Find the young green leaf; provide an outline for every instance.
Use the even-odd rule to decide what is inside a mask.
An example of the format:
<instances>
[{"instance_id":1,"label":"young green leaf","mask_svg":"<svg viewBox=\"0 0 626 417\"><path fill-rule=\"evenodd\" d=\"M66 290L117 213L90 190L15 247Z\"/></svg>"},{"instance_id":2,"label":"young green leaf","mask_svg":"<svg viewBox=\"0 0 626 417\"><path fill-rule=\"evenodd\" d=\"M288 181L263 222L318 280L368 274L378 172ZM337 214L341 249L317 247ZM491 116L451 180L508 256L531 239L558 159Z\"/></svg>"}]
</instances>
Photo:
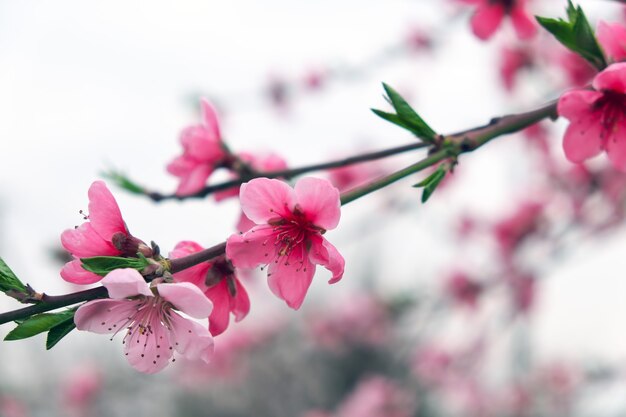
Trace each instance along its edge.
<instances>
[{"instance_id":1,"label":"young green leaf","mask_svg":"<svg viewBox=\"0 0 626 417\"><path fill-rule=\"evenodd\" d=\"M82 267L86 270L94 273L103 276L116 269L125 268L133 268L141 271L144 268L150 264L145 257L139 258L128 258L105 256L98 256L100 257L81 258Z\"/></svg>"},{"instance_id":2,"label":"young green leaf","mask_svg":"<svg viewBox=\"0 0 626 417\"><path fill-rule=\"evenodd\" d=\"M56 326L74 317L75 309L71 309L56 313L45 313L32 316L21 323L6 335L4 341L18 340L28 338L43 332L47 331Z\"/></svg>"},{"instance_id":3,"label":"young green leaf","mask_svg":"<svg viewBox=\"0 0 626 417\"><path fill-rule=\"evenodd\" d=\"M76 328L73 316L50 329L47 336L46 343L46 349L49 350L56 345L59 341Z\"/></svg>"},{"instance_id":4,"label":"young green leaf","mask_svg":"<svg viewBox=\"0 0 626 417\"><path fill-rule=\"evenodd\" d=\"M419 183L416 184L412 187L424 187L421 199L422 203L426 202L434 192L437 187L445 177L448 171L444 163L438 166L437 170L435 171L426 178Z\"/></svg>"},{"instance_id":5,"label":"young green leaf","mask_svg":"<svg viewBox=\"0 0 626 417\"><path fill-rule=\"evenodd\" d=\"M0 257L0 291L5 292L13 290L14 291L25 293L27 292L27 288L17 277L5 262Z\"/></svg>"},{"instance_id":6,"label":"young green leaf","mask_svg":"<svg viewBox=\"0 0 626 417\"><path fill-rule=\"evenodd\" d=\"M109 170L111 171L100 173L103 177L111 180L116 183L119 187L128 191L132 193L141 195L145 194L144 188L131 180L121 172L113 170Z\"/></svg>"}]
</instances>

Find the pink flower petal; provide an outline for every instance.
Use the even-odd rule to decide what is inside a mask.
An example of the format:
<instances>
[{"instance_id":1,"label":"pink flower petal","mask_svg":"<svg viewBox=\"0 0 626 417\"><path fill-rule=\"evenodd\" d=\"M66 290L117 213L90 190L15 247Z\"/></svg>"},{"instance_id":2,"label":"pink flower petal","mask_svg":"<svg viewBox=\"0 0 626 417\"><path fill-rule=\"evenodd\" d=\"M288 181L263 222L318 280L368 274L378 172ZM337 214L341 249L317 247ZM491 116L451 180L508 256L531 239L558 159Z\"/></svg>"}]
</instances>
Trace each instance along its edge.
<instances>
[{"instance_id":1,"label":"pink flower petal","mask_svg":"<svg viewBox=\"0 0 626 417\"><path fill-rule=\"evenodd\" d=\"M341 205L339 191L327 180L310 177L306 177L298 181L294 188L298 207L303 211L307 219L317 226L327 230L334 229L339 223L341 213L340 208Z\"/></svg>"},{"instance_id":2,"label":"pink flower petal","mask_svg":"<svg viewBox=\"0 0 626 417\"><path fill-rule=\"evenodd\" d=\"M96 232L103 238L109 241L114 234L120 232L128 234L127 230L118 205L112 194L108 189L103 181L94 181L90 187L88 192L89 202L89 221Z\"/></svg>"},{"instance_id":3,"label":"pink flower petal","mask_svg":"<svg viewBox=\"0 0 626 417\"><path fill-rule=\"evenodd\" d=\"M597 37L605 52L615 61L622 61L626 59L626 27L618 23L610 24L603 22L599 22L597 30Z\"/></svg>"},{"instance_id":4,"label":"pink flower petal","mask_svg":"<svg viewBox=\"0 0 626 417\"><path fill-rule=\"evenodd\" d=\"M76 229L69 229L64 231L61 236L61 242L64 248L72 254L78 257L109 256L115 256L121 253L116 249L110 241L107 241L97 233L90 222L85 222Z\"/></svg>"},{"instance_id":5,"label":"pink flower petal","mask_svg":"<svg viewBox=\"0 0 626 417\"><path fill-rule=\"evenodd\" d=\"M148 285L141 274L137 270L129 268L115 269L109 273L102 279L102 283L107 289L110 298L121 299L141 295L152 297L153 295Z\"/></svg>"},{"instance_id":6,"label":"pink flower petal","mask_svg":"<svg viewBox=\"0 0 626 417\"><path fill-rule=\"evenodd\" d=\"M204 294L213 302L214 308L209 318L209 331L213 336L217 336L223 333L227 329L229 322L229 317L231 309L231 298L228 292L227 284L225 280L223 280L217 285L209 289Z\"/></svg>"},{"instance_id":7,"label":"pink flower petal","mask_svg":"<svg viewBox=\"0 0 626 417\"><path fill-rule=\"evenodd\" d=\"M210 267L210 263L205 262L173 274L174 277L177 282L190 282L202 289L204 287L206 275ZM181 258L200 251L204 249L204 248L195 242L189 241L180 241L169 254L169 258L174 259Z\"/></svg>"},{"instance_id":8,"label":"pink flower petal","mask_svg":"<svg viewBox=\"0 0 626 417\"><path fill-rule=\"evenodd\" d=\"M315 265L311 263L306 255L304 245L298 245L291 251L286 260L283 256L276 262L270 263L268 271L268 283L271 290L276 296L286 301L287 305L293 309L297 310L301 307L315 272Z\"/></svg>"},{"instance_id":9,"label":"pink flower petal","mask_svg":"<svg viewBox=\"0 0 626 417\"><path fill-rule=\"evenodd\" d=\"M216 110L212 104L208 100L203 98L201 101L201 105L203 120L208 130L213 137L219 140L221 137L219 126L219 123Z\"/></svg>"},{"instance_id":10,"label":"pink flower petal","mask_svg":"<svg viewBox=\"0 0 626 417\"><path fill-rule=\"evenodd\" d=\"M95 283L101 280L103 278L101 276L94 273L88 271L83 268L80 259L76 259L65 264L60 273L61 276L65 281L81 285L86 285Z\"/></svg>"},{"instance_id":11,"label":"pink flower petal","mask_svg":"<svg viewBox=\"0 0 626 417\"><path fill-rule=\"evenodd\" d=\"M151 374L161 371L168 363L173 354L171 347L173 347L173 341L170 332L161 322L158 314L153 314L149 323L145 326L151 330L147 331L141 331L135 326L124 340L126 359L133 368L140 372Z\"/></svg>"},{"instance_id":12,"label":"pink flower petal","mask_svg":"<svg viewBox=\"0 0 626 417\"><path fill-rule=\"evenodd\" d=\"M213 134L211 130L201 125L187 127L182 131L180 139L184 149L184 155L197 161L203 163L215 165L226 156L220 139Z\"/></svg>"},{"instance_id":13,"label":"pink flower petal","mask_svg":"<svg viewBox=\"0 0 626 417\"><path fill-rule=\"evenodd\" d=\"M258 224L262 224L274 219L289 216L293 210L295 203L295 195L291 187L283 182L275 179L257 178L241 185L240 194L241 207L244 213L254 222Z\"/></svg>"},{"instance_id":14,"label":"pink flower petal","mask_svg":"<svg viewBox=\"0 0 626 417\"><path fill-rule=\"evenodd\" d=\"M559 99L557 109L559 115L573 121L579 118L583 114L590 112L593 104L604 95L600 92L588 90L579 90L566 91Z\"/></svg>"},{"instance_id":15,"label":"pink flower petal","mask_svg":"<svg viewBox=\"0 0 626 417\"><path fill-rule=\"evenodd\" d=\"M74 321L78 330L87 331L102 334L114 333L121 330L123 331L128 323L130 317L136 312L136 308L140 305L142 301L132 300L125 300L104 299L91 301L79 307L74 316Z\"/></svg>"},{"instance_id":16,"label":"pink flower petal","mask_svg":"<svg viewBox=\"0 0 626 417\"><path fill-rule=\"evenodd\" d=\"M331 284L338 282L343 276L345 264L345 261L343 257L333 245L324 238L320 236L315 236L315 239L313 239L311 248L309 252L309 258L313 263L322 265L332 273L332 276L328 283Z\"/></svg>"},{"instance_id":17,"label":"pink flower petal","mask_svg":"<svg viewBox=\"0 0 626 417\"><path fill-rule=\"evenodd\" d=\"M185 319L173 311L170 317L172 325L170 335L173 346L175 350L183 355L190 360L200 359L209 364L214 348L213 339L207 328L191 320Z\"/></svg>"},{"instance_id":18,"label":"pink flower petal","mask_svg":"<svg viewBox=\"0 0 626 417\"><path fill-rule=\"evenodd\" d=\"M621 93L626 93L626 62L611 65L604 70L595 77L592 84L596 90L610 90Z\"/></svg>"},{"instance_id":19,"label":"pink flower petal","mask_svg":"<svg viewBox=\"0 0 626 417\"><path fill-rule=\"evenodd\" d=\"M504 16L504 7L500 4L490 4L486 2L479 6L471 20L471 24L473 32L477 37L483 40L489 39L499 27Z\"/></svg>"},{"instance_id":20,"label":"pink flower petal","mask_svg":"<svg viewBox=\"0 0 626 417\"><path fill-rule=\"evenodd\" d=\"M227 240L226 251L226 255L236 268L255 268L256 266L270 263L276 256L278 248L275 244L276 237L273 226L265 225L255 227L243 234L234 234Z\"/></svg>"},{"instance_id":21,"label":"pink flower petal","mask_svg":"<svg viewBox=\"0 0 626 417\"><path fill-rule=\"evenodd\" d=\"M577 119L572 120L564 135L563 146L565 154L568 160L575 163L579 163L600 153L603 148L602 131L602 127L596 115L590 112L581 114Z\"/></svg>"},{"instance_id":22,"label":"pink flower petal","mask_svg":"<svg viewBox=\"0 0 626 417\"><path fill-rule=\"evenodd\" d=\"M249 297L246 290L239 279L235 279L236 287L236 295L231 303L231 310L235 317L235 321L239 322L246 317L250 310L250 302Z\"/></svg>"},{"instance_id":23,"label":"pink flower petal","mask_svg":"<svg viewBox=\"0 0 626 417\"><path fill-rule=\"evenodd\" d=\"M537 32L537 27L534 21L529 16L520 4L511 10L510 15L514 27L517 34L520 39L525 40L533 37Z\"/></svg>"},{"instance_id":24,"label":"pink flower petal","mask_svg":"<svg viewBox=\"0 0 626 417\"><path fill-rule=\"evenodd\" d=\"M616 169L626 173L626 120L622 120L620 123L616 123L612 132L606 142L606 148L608 157Z\"/></svg>"},{"instance_id":25,"label":"pink flower petal","mask_svg":"<svg viewBox=\"0 0 626 417\"><path fill-rule=\"evenodd\" d=\"M198 164L190 171L186 175L181 177L179 185L175 193L180 196L186 196L195 194L202 190L205 186L209 177L215 168L211 165L207 164Z\"/></svg>"},{"instance_id":26,"label":"pink flower petal","mask_svg":"<svg viewBox=\"0 0 626 417\"><path fill-rule=\"evenodd\" d=\"M245 214L245 213L241 212L239 220L236 226L237 231L241 232L242 233L246 232L253 228L256 224L249 219Z\"/></svg>"},{"instance_id":27,"label":"pink flower petal","mask_svg":"<svg viewBox=\"0 0 626 417\"><path fill-rule=\"evenodd\" d=\"M182 282L184 283L164 284L158 284L157 289L160 296L175 306L175 308L194 318L208 318L213 308L213 304L202 292L198 287L190 283Z\"/></svg>"}]
</instances>

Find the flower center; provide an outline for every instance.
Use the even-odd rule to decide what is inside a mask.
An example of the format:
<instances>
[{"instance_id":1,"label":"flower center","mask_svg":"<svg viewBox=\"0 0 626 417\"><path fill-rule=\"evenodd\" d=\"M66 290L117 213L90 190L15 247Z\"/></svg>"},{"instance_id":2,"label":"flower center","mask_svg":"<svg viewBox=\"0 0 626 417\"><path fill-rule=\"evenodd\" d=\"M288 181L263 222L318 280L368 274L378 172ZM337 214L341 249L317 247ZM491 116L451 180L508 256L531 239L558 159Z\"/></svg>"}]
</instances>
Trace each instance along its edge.
<instances>
[{"instance_id":1,"label":"flower center","mask_svg":"<svg viewBox=\"0 0 626 417\"><path fill-rule=\"evenodd\" d=\"M513 8L516 2L516 0L488 0L489 3L493 5L497 4L501 4L503 7L506 13L510 13L510 12Z\"/></svg>"},{"instance_id":2,"label":"flower center","mask_svg":"<svg viewBox=\"0 0 626 417\"><path fill-rule=\"evenodd\" d=\"M603 96L594 103L593 110L599 113L599 117L602 127L601 138L604 140L611 136L618 127L621 122L626 121L626 94L610 90L603 90Z\"/></svg>"}]
</instances>

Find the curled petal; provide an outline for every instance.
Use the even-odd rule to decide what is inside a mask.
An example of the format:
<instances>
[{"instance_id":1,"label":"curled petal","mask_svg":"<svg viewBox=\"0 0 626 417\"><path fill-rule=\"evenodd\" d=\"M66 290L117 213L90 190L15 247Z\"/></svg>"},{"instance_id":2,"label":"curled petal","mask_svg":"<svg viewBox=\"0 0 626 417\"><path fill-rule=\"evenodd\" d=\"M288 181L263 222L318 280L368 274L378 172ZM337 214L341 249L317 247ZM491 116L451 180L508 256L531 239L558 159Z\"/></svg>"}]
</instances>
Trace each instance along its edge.
<instances>
[{"instance_id":1,"label":"curled petal","mask_svg":"<svg viewBox=\"0 0 626 417\"><path fill-rule=\"evenodd\" d=\"M160 296L172 304L177 309L192 317L201 319L209 317L213 308L213 304L206 297L198 287L190 283L182 282L184 283L164 284L158 284L157 289Z\"/></svg>"},{"instance_id":2,"label":"curled petal","mask_svg":"<svg viewBox=\"0 0 626 417\"><path fill-rule=\"evenodd\" d=\"M86 270L82 267L82 263L79 259L75 259L65 264L60 273L61 276L65 281L81 285L86 285L95 283L101 280L103 278L101 276Z\"/></svg>"},{"instance_id":3,"label":"curled petal","mask_svg":"<svg viewBox=\"0 0 626 417\"><path fill-rule=\"evenodd\" d=\"M90 187L88 192L89 202L89 219L91 224L97 233L103 238L110 241L114 234L120 232L128 235L128 231L123 220L118 204L111 193L108 189L103 181L94 181Z\"/></svg>"},{"instance_id":4,"label":"curled petal","mask_svg":"<svg viewBox=\"0 0 626 417\"><path fill-rule=\"evenodd\" d=\"M622 63L617 63L609 66L595 77L592 84L596 90L610 90L621 93L626 93L626 62Z\"/></svg>"},{"instance_id":5,"label":"curled petal","mask_svg":"<svg viewBox=\"0 0 626 417\"><path fill-rule=\"evenodd\" d=\"M288 256L279 258L274 262L269 265L268 274L268 283L271 290L276 296L284 300L290 308L297 310L301 307L315 272L315 264L311 263L303 245L297 245Z\"/></svg>"},{"instance_id":6,"label":"curled petal","mask_svg":"<svg viewBox=\"0 0 626 417\"><path fill-rule=\"evenodd\" d=\"M276 257L277 249L275 243L276 237L272 226L268 225L263 225L255 227L243 234L234 234L227 240L226 249L226 255L231 261L235 267L242 268L255 268L256 266L270 263Z\"/></svg>"},{"instance_id":7,"label":"curled petal","mask_svg":"<svg viewBox=\"0 0 626 417\"><path fill-rule=\"evenodd\" d=\"M207 290L205 294L213 303L214 307L209 318L209 330L212 336L216 336L220 335L227 329L229 322L229 317L231 309L231 298L228 292L227 284L225 280L223 280L217 285Z\"/></svg>"},{"instance_id":8,"label":"curled petal","mask_svg":"<svg viewBox=\"0 0 626 417\"><path fill-rule=\"evenodd\" d=\"M341 213L340 208L341 205L339 191L327 180L310 177L306 177L298 181L294 187L297 203L300 208L305 214L307 219L317 226L327 230L334 229L339 222Z\"/></svg>"},{"instance_id":9,"label":"curled petal","mask_svg":"<svg viewBox=\"0 0 626 417\"><path fill-rule=\"evenodd\" d=\"M312 241L312 245L309 253L309 257L312 262L323 266L333 274L328 284L333 284L339 281L343 276L345 264L345 261L343 257L333 245L324 238L320 236L316 236Z\"/></svg>"},{"instance_id":10,"label":"curled petal","mask_svg":"<svg viewBox=\"0 0 626 417\"><path fill-rule=\"evenodd\" d=\"M493 35L500 25L504 15L504 7L500 4L493 4L485 3L478 8L471 20L471 24L473 32L476 36L482 40L487 40Z\"/></svg>"},{"instance_id":11,"label":"curled petal","mask_svg":"<svg viewBox=\"0 0 626 417\"><path fill-rule=\"evenodd\" d=\"M141 274L136 270L131 268L115 269L109 273L103 278L102 283L107 289L110 298L121 299L141 295L152 297L153 295L148 285Z\"/></svg>"},{"instance_id":12,"label":"curled petal","mask_svg":"<svg viewBox=\"0 0 626 417\"><path fill-rule=\"evenodd\" d=\"M207 364L213 353L213 339L207 328L191 320L186 319L174 312L172 312L170 316L171 323L170 338L174 349L190 360L202 359Z\"/></svg>"},{"instance_id":13,"label":"curled petal","mask_svg":"<svg viewBox=\"0 0 626 417\"><path fill-rule=\"evenodd\" d=\"M257 178L241 185L240 194L241 207L244 213L254 222L258 224L262 224L274 219L289 216L293 210L295 203L295 196L291 187L283 182L275 179Z\"/></svg>"}]
</instances>

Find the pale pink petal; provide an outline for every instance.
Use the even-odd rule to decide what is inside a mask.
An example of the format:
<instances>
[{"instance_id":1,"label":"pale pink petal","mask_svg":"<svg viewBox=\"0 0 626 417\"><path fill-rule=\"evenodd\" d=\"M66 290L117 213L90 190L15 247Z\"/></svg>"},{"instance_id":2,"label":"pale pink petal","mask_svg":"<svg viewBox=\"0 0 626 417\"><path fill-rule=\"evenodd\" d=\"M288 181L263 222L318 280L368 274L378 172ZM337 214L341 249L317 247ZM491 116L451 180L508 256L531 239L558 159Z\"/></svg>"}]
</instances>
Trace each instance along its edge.
<instances>
[{"instance_id":1,"label":"pale pink petal","mask_svg":"<svg viewBox=\"0 0 626 417\"><path fill-rule=\"evenodd\" d=\"M559 115L573 121L579 118L583 114L590 112L593 104L604 95L603 93L595 91L578 89L566 92L559 98L557 109Z\"/></svg>"},{"instance_id":2,"label":"pale pink petal","mask_svg":"<svg viewBox=\"0 0 626 417\"><path fill-rule=\"evenodd\" d=\"M173 274L174 277L177 282L190 282L203 289L207 273L210 267L210 263L204 262ZM175 259L187 256L200 251L204 249L204 248L195 242L189 241L180 241L169 254L170 259Z\"/></svg>"},{"instance_id":3,"label":"pale pink petal","mask_svg":"<svg viewBox=\"0 0 626 417\"><path fill-rule=\"evenodd\" d=\"M141 274L137 270L130 268L124 268L120 269L116 269L110 272L103 278L102 283L104 287L106 287L110 298L121 299L142 295L152 297L153 295L148 285Z\"/></svg>"},{"instance_id":4,"label":"pale pink petal","mask_svg":"<svg viewBox=\"0 0 626 417\"><path fill-rule=\"evenodd\" d=\"M239 220L236 226L237 231L241 232L242 233L246 232L253 228L256 224L252 221L242 212L241 212Z\"/></svg>"},{"instance_id":5,"label":"pale pink petal","mask_svg":"<svg viewBox=\"0 0 626 417\"><path fill-rule=\"evenodd\" d=\"M110 241L107 241L96 232L90 222L86 222L75 229L69 229L64 231L61 236L61 242L64 248L72 254L78 257L109 256L115 256L121 253L116 249Z\"/></svg>"},{"instance_id":6,"label":"pale pink petal","mask_svg":"<svg viewBox=\"0 0 626 417\"><path fill-rule=\"evenodd\" d=\"M528 39L534 36L537 32L537 27L535 23L531 18L525 11L521 5L518 5L511 10L510 15L512 22L518 37L523 40Z\"/></svg>"},{"instance_id":7,"label":"pale pink petal","mask_svg":"<svg viewBox=\"0 0 626 417\"><path fill-rule=\"evenodd\" d=\"M615 61L621 61L626 59L626 27L619 23L609 24L603 22L599 22L597 30L597 37L605 52Z\"/></svg>"},{"instance_id":8,"label":"pale pink petal","mask_svg":"<svg viewBox=\"0 0 626 417\"><path fill-rule=\"evenodd\" d=\"M197 166L201 163L194 158L184 155L177 157L168 164L166 168L167 172L173 175L178 177L182 177L186 176Z\"/></svg>"},{"instance_id":9,"label":"pale pink petal","mask_svg":"<svg viewBox=\"0 0 626 417\"><path fill-rule=\"evenodd\" d=\"M241 207L245 214L254 222L258 224L262 224L274 219L289 216L293 210L295 203L295 196L293 190L285 183L276 179L256 178L247 183L242 184L240 190L240 197Z\"/></svg>"},{"instance_id":10,"label":"pale pink petal","mask_svg":"<svg viewBox=\"0 0 626 417\"><path fill-rule=\"evenodd\" d=\"M489 39L499 27L504 16L504 7L500 4L490 4L486 2L479 6L471 20L471 24L473 32L477 37L483 40Z\"/></svg>"},{"instance_id":11,"label":"pale pink petal","mask_svg":"<svg viewBox=\"0 0 626 417\"><path fill-rule=\"evenodd\" d=\"M201 101L201 105L203 120L207 128L213 137L219 140L221 137L217 112L215 108L208 100L203 98Z\"/></svg>"},{"instance_id":12,"label":"pale pink petal","mask_svg":"<svg viewBox=\"0 0 626 417\"><path fill-rule=\"evenodd\" d=\"M86 285L95 283L101 280L102 276L96 274L88 271L83 268L80 259L76 259L65 264L60 273L61 276L65 281L81 285Z\"/></svg>"},{"instance_id":13,"label":"pale pink petal","mask_svg":"<svg viewBox=\"0 0 626 417\"><path fill-rule=\"evenodd\" d=\"M333 245L324 238L320 236L314 236L309 253L309 257L312 262L323 266L331 272L332 276L328 283L331 284L338 282L343 276L345 264L345 261L343 257Z\"/></svg>"},{"instance_id":14,"label":"pale pink petal","mask_svg":"<svg viewBox=\"0 0 626 417\"><path fill-rule=\"evenodd\" d=\"M145 325L150 331L140 331L136 325L130 330L124 341L126 359L133 368L140 372L151 374L158 372L165 368L173 354L173 340L170 339L170 332L161 322L158 314L153 314L150 322Z\"/></svg>"},{"instance_id":15,"label":"pale pink petal","mask_svg":"<svg viewBox=\"0 0 626 417\"><path fill-rule=\"evenodd\" d=\"M315 265L309 261L304 245L297 245L287 257L280 257L276 262L272 262L269 266L268 273L268 283L271 290L276 296L286 301L287 305L295 310L299 309L303 302L315 272Z\"/></svg>"},{"instance_id":16,"label":"pale pink petal","mask_svg":"<svg viewBox=\"0 0 626 417\"><path fill-rule=\"evenodd\" d=\"M157 289L160 296L172 304L177 309L194 318L207 318L211 313L213 306L211 302L196 285L184 282L183 283L163 284L158 284Z\"/></svg>"},{"instance_id":17,"label":"pale pink petal","mask_svg":"<svg viewBox=\"0 0 626 417\"><path fill-rule=\"evenodd\" d=\"M576 119L571 121L564 135L563 146L565 154L568 160L575 163L579 163L600 153L603 148L602 129L598 116L590 112L583 113Z\"/></svg>"},{"instance_id":18,"label":"pale pink petal","mask_svg":"<svg viewBox=\"0 0 626 417\"><path fill-rule=\"evenodd\" d=\"M609 66L595 77L592 83L593 87L597 90L610 90L621 93L626 93L626 62L622 63L617 63Z\"/></svg>"},{"instance_id":19,"label":"pale pink petal","mask_svg":"<svg viewBox=\"0 0 626 417\"><path fill-rule=\"evenodd\" d=\"M114 234L120 232L128 234L127 230L118 205L112 194L108 189L103 181L94 181L90 187L88 192L89 202L89 219L91 224L97 233L106 240L110 240Z\"/></svg>"},{"instance_id":20,"label":"pale pink petal","mask_svg":"<svg viewBox=\"0 0 626 417\"><path fill-rule=\"evenodd\" d=\"M215 165L226 156L221 142L218 137L213 136L212 132L204 126L198 126L187 127L181 134L181 143L184 149L184 156L195 159L199 162Z\"/></svg>"},{"instance_id":21,"label":"pale pink petal","mask_svg":"<svg viewBox=\"0 0 626 417\"><path fill-rule=\"evenodd\" d=\"M170 336L172 344L175 350L183 355L190 360L202 359L205 363L209 363L213 352L213 339L207 328L194 321L186 319L172 311L170 316L171 322Z\"/></svg>"},{"instance_id":22,"label":"pale pink petal","mask_svg":"<svg viewBox=\"0 0 626 417\"><path fill-rule=\"evenodd\" d=\"M259 265L264 265L270 263L276 256L278 248L275 244L276 238L273 226L265 225L255 227L243 234L235 234L228 238L226 246L226 255L231 261L235 267L242 268L254 268Z\"/></svg>"},{"instance_id":23,"label":"pale pink petal","mask_svg":"<svg viewBox=\"0 0 626 417\"><path fill-rule=\"evenodd\" d=\"M120 330L124 331L129 321L129 318L135 313L137 308L142 302L141 300L123 300L103 299L91 301L79 307L74 316L74 321L78 330L88 331L103 334L113 333Z\"/></svg>"},{"instance_id":24,"label":"pale pink petal","mask_svg":"<svg viewBox=\"0 0 626 417\"><path fill-rule=\"evenodd\" d=\"M187 196L195 194L202 190L204 188L209 177L215 168L211 165L207 164L201 164L196 166L186 175L180 178L179 186L177 187L176 194L180 196Z\"/></svg>"},{"instance_id":25,"label":"pale pink petal","mask_svg":"<svg viewBox=\"0 0 626 417\"><path fill-rule=\"evenodd\" d=\"M217 336L223 333L227 329L229 322L229 317L231 309L231 298L228 289L226 280L222 280L219 284L205 291L205 295L213 302L214 307L209 318L209 331L213 336Z\"/></svg>"},{"instance_id":26,"label":"pale pink petal","mask_svg":"<svg viewBox=\"0 0 626 417\"><path fill-rule=\"evenodd\" d=\"M301 211L305 214L307 219L317 226L327 230L334 229L339 222L341 213L340 208L341 207L339 191L328 180L310 177L306 177L299 180L295 185L294 190L296 197L297 205Z\"/></svg>"},{"instance_id":27,"label":"pale pink petal","mask_svg":"<svg viewBox=\"0 0 626 417\"><path fill-rule=\"evenodd\" d=\"M606 141L606 148L608 157L616 169L626 173L626 120L622 120L621 122L615 124L614 127Z\"/></svg>"}]
</instances>

